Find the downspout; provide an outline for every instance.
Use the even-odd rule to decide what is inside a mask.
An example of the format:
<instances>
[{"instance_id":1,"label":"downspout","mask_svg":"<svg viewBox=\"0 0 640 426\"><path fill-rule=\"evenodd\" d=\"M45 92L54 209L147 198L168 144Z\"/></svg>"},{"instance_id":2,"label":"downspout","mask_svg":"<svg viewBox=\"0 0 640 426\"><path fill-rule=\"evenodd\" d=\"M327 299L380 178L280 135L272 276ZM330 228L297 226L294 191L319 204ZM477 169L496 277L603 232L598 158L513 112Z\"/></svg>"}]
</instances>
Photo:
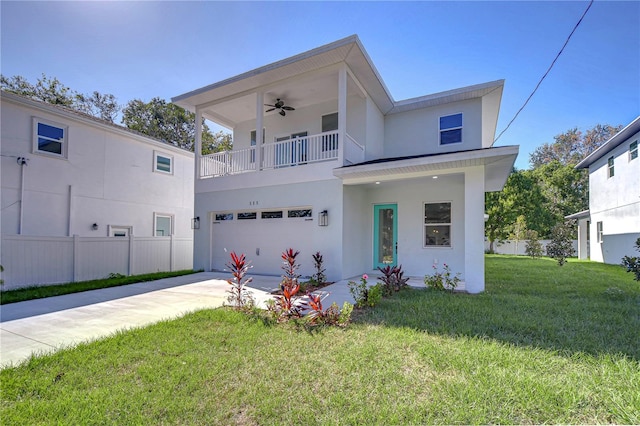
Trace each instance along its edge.
<instances>
[{"instance_id":1,"label":"downspout","mask_svg":"<svg viewBox=\"0 0 640 426\"><path fill-rule=\"evenodd\" d=\"M25 187L24 183L25 179L25 173L24 169L28 164L29 159L25 157L17 157L17 164L21 166L20 171L21 169L20 186L20 194L19 213L18 234L22 236L23 226L23 215L24 207L23 209Z\"/></svg>"}]
</instances>

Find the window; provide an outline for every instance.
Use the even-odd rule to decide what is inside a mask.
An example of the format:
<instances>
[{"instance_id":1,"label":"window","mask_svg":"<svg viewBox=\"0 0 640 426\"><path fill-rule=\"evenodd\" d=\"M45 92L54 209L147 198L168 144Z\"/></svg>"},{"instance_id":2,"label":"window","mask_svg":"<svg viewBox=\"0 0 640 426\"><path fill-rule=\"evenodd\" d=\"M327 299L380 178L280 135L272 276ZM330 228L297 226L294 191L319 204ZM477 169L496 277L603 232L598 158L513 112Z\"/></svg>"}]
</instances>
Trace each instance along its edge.
<instances>
[{"instance_id":1,"label":"window","mask_svg":"<svg viewBox=\"0 0 640 426\"><path fill-rule=\"evenodd\" d=\"M600 243L603 241L603 222L599 221L598 223L597 221L597 242Z\"/></svg>"},{"instance_id":2,"label":"window","mask_svg":"<svg viewBox=\"0 0 640 426\"><path fill-rule=\"evenodd\" d=\"M172 235L172 216L170 215L159 214L155 214L154 218L155 226L154 225L155 232L154 236L168 236Z\"/></svg>"},{"instance_id":3,"label":"window","mask_svg":"<svg viewBox=\"0 0 640 426\"><path fill-rule=\"evenodd\" d=\"M638 142L637 140L633 142L632 142L629 147L629 161L631 161L638 158Z\"/></svg>"},{"instance_id":4,"label":"window","mask_svg":"<svg viewBox=\"0 0 640 426\"><path fill-rule=\"evenodd\" d=\"M155 152L154 150L154 171L169 174L173 174L173 157L169 155L163 153Z\"/></svg>"},{"instance_id":5,"label":"window","mask_svg":"<svg viewBox=\"0 0 640 426\"><path fill-rule=\"evenodd\" d=\"M462 113L452 115L440 117L439 121L440 137L440 144L444 145L462 142Z\"/></svg>"},{"instance_id":6,"label":"window","mask_svg":"<svg viewBox=\"0 0 640 426\"><path fill-rule=\"evenodd\" d=\"M228 221L233 220L233 213L217 213L219 214L215 214L215 220L218 221Z\"/></svg>"},{"instance_id":7,"label":"window","mask_svg":"<svg viewBox=\"0 0 640 426\"><path fill-rule=\"evenodd\" d=\"M451 202L439 202L437 203L424 203L424 226L425 238L424 247L451 247Z\"/></svg>"},{"instance_id":8,"label":"window","mask_svg":"<svg viewBox=\"0 0 640 426\"><path fill-rule=\"evenodd\" d=\"M257 145L256 144L257 138L257 134L256 130L252 130L250 133L250 144L252 147ZM251 157L250 161L251 163L255 163L255 150L253 150L250 157ZM265 130L263 127L262 143L264 144L265 142Z\"/></svg>"},{"instance_id":9,"label":"window","mask_svg":"<svg viewBox=\"0 0 640 426\"><path fill-rule=\"evenodd\" d=\"M338 112L322 116L322 133L338 130ZM337 133L332 135L324 135L322 141L322 152L336 150L338 147L338 137Z\"/></svg>"},{"instance_id":10,"label":"window","mask_svg":"<svg viewBox=\"0 0 640 426\"><path fill-rule=\"evenodd\" d=\"M35 118L33 122L34 134L33 151L39 153L66 158L67 154L67 127L62 125Z\"/></svg>"},{"instance_id":11,"label":"window","mask_svg":"<svg viewBox=\"0 0 640 426\"><path fill-rule=\"evenodd\" d=\"M312 209L297 209L293 210L289 210L288 213L288 217L291 218L308 218L312 217Z\"/></svg>"},{"instance_id":12,"label":"window","mask_svg":"<svg viewBox=\"0 0 640 426\"><path fill-rule=\"evenodd\" d=\"M257 217L257 213L255 212L243 212L237 214L237 219L240 220L247 220L256 219Z\"/></svg>"},{"instance_id":13,"label":"window","mask_svg":"<svg viewBox=\"0 0 640 426\"><path fill-rule=\"evenodd\" d=\"M283 212L281 211L265 211L261 213L261 218L264 219L274 219L283 218Z\"/></svg>"},{"instance_id":14,"label":"window","mask_svg":"<svg viewBox=\"0 0 640 426\"><path fill-rule=\"evenodd\" d=\"M609 178L613 177L615 173L614 170L614 158L613 156L608 158L608 176Z\"/></svg>"}]
</instances>

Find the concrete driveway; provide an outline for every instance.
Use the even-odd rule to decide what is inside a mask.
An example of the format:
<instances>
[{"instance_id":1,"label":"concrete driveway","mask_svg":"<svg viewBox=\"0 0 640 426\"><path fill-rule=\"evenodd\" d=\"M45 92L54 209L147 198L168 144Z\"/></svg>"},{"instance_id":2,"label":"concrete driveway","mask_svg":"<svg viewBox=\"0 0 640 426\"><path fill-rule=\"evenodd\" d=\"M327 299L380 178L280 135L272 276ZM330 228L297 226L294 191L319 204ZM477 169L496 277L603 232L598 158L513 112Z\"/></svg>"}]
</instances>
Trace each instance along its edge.
<instances>
[{"instance_id":1,"label":"concrete driveway","mask_svg":"<svg viewBox=\"0 0 640 426\"><path fill-rule=\"evenodd\" d=\"M15 365L27 359L33 354L45 354L80 343L108 336L120 330L144 326L163 320L176 318L195 310L220 307L226 300L229 287L226 281L230 274L211 272L203 272L194 274L123 286L9 304L0 306L0 368ZM267 299L271 298L270 291L278 288L281 278L268 276L253 276L251 290L257 303L262 306ZM334 301L341 305L345 301L353 302L345 279L320 291L324 300L323 304L327 307Z\"/></svg>"}]
</instances>

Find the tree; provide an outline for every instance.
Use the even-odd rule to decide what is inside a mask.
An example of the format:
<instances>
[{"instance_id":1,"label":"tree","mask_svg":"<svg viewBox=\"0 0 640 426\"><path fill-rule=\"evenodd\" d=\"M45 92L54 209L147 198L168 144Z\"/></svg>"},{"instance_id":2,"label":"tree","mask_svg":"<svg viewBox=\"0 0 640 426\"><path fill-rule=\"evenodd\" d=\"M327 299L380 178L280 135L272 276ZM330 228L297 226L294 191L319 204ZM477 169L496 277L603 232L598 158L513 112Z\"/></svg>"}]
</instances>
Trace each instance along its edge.
<instances>
[{"instance_id":1,"label":"tree","mask_svg":"<svg viewBox=\"0 0 640 426\"><path fill-rule=\"evenodd\" d=\"M108 94L104 95L96 91L89 95L79 93L71 89L62 83L56 78L50 78L43 74L34 85L21 76L15 76L8 78L0 74L0 87L6 91L54 105L58 105L70 108L102 119L113 123L120 109L120 108L114 95Z\"/></svg>"},{"instance_id":2,"label":"tree","mask_svg":"<svg viewBox=\"0 0 640 426\"><path fill-rule=\"evenodd\" d=\"M130 101L123 110L123 117L122 121L125 126L131 129L190 151L194 151L196 126L195 121L195 114L188 111L175 104L169 103L157 96L147 103L137 99ZM201 124L203 127L202 136L203 154L231 149L232 145L231 136L221 131L213 135L203 119Z\"/></svg>"},{"instance_id":3,"label":"tree","mask_svg":"<svg viewBox=\"0 0 640 426\"><path fill-rule=\"evenodd\" d=\"M576 128L571 129L564 133L554 136L554 143L546 143L536 149L530 155L530 163L533 169L537 168L553 161L557 161L564 165L575 165L580 161L598 148L620 130L623 126L614 126L597 124L592 128L583 133Z\"/></svg>"},{"instance_id":4,"label":"tree","mask_svg":"<svg viewBox=\"0 0 640 426\"><path fill-rule=\"evenodd\" d=\"M534 230L527 230L526 234L527 240L525 250L526 255L531 257L535 259L541 257L543 253L542 249L542 245L539 240L538 233Z\"/></svg>"},{"instance_id":5,"label":"tree","mask_svg":"<svg viewBox=\"0 0 640 426\"><path fill-rule=\"evenodd\" d=\"M574 226L569 222L560 222L555 225L552 231L552 241L547 246L547 255L557 261L559 266L563 266L567 258L574 255L575 251L573 248L572 233Z\"/></svg>"},{"instance_id":6,"label":"tree","mask_svg":"<svg viewBox=\"0 0 640 426\"><path fill-rule=\"evenodd\" d=\"M554 223L553 216L544 206L546 200L539 184L530 171L521 171L513 170L501 192L485 193L485 208L489 217L485 223L485 233L490 242L490 251L494 251L494 242L503 240L508 238L518 217L522 215L528 225L529 229L534 229L541 235L547 235Z\"/></svg>"},{"instance_id":7,"label":"tree","mask_svg":"<svg viewBox=\"0 0 640 426\"><path fill-rule=\"evenodd\" d=\"M527 227L526 220L524 215L520 215L516 218L516 222L512 226L512 230L509 236L510 239L515 241L516 246L515 249L515 254L518 254L518 245L519 241L526 239L527 231Z\"/></svg>"}]
</instances>

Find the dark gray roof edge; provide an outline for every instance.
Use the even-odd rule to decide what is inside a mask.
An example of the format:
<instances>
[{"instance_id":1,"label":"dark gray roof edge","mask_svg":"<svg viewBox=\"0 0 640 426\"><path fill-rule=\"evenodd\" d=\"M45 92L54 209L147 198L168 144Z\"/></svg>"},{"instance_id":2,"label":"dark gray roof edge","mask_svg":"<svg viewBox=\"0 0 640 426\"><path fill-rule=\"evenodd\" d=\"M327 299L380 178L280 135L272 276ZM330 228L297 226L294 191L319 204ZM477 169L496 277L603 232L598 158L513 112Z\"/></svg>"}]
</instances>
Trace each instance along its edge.
<instances>
[{"instance_id":1,"label":"dark gray roof edge","mask_svg":"<svg viewBox=\"0 0 640 426\"><path fill-rule=\"evenodd\" d=\"M518 147L520 146L516 145L504 145L497 147L489 147L485 148L464 150L449 152L440 153L422 154L410 156L406 156L386 158L376 159L354 164L350 164L339 168L339 169L343 169L353 167L374 164L379 164L397 161L409 160L413 159L433 157L449 155L461 153L481 152L491 150L496 150L501 148Z\"/></svg>"},{"instance_id":2,"label":"dark gray roof edge","mask_svg":"<svg viewBox=\"0 0 640 426\"><path fill-rule=\"evenodd\" d=\"M613 136L601 146L577 164L574 168L578 169L587 168L596 161L600 159L610 151L618 146L636 133L640 131L640 115L634 119L634 120Z\"/></svg>"},{"instance_id":3,"label":"dark gray roof edge","mask_svg":"<svg viewBox=\"0 0 640 426\"><path fill-rule=\"evenodd\" d=\"M358 44L362 51L362 46L356 34L354 34L344 38L315 48L275 62L271 63L223 80L171 98L172 102L174 103L211 90L267 72L298 61L327 52L334 49L354 43ZM370 61L368 57L365 52L366 57Z\"/></svg>"},{"instance_id":4,"label":"dark gray roof edge","mask_svg":"<svg viewBox=\"0 0 640 426\"><path fill-rule=\"evenodd\" d=\"M105 126L117 131L128 133L139 138L143 138L153 142L159 143L185 152L193 154L193 152L163 140L153 137L132 129L91 115L62 105L51 104L46 102L17 94L9 91L1 90L1 97L14 102L18 102L38 108L43 109L59 110L57 114L65 114L73 116L80 120L89 121L97 125Z\"/></svg>"},{"instance_id":5,"label":"dark gray roof edge","mask_svg":"<svg viewBox=\"0 0 640 426\"><path fill-rule=\"evenodd\" d=\"M563 217L566 219L578 219L588 217L590 216L590 210L588 209L583 211L582 211Z\"/></svg>"}]
</instances>

